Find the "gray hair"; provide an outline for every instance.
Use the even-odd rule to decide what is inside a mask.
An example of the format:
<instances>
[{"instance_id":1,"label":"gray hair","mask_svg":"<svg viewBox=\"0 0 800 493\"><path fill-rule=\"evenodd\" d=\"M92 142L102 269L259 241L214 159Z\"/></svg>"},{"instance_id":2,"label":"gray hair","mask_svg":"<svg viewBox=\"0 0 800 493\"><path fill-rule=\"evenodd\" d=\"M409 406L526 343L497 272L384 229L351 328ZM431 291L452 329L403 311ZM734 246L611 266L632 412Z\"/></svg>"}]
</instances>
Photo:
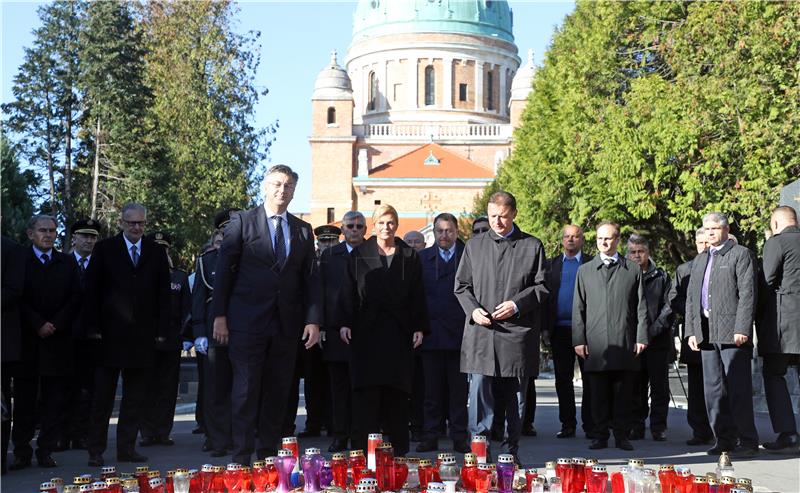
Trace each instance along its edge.
<instances>
[{"instance_id":1,"label":"gray hair","mask_svg":"<svg viewBox=\"0 0 800 493\"><path fill-rule=\"evenodd\" d=\"M144 215L147 216L147 210L145 206L141 204L133 202L129 202L124 205L121 211L121 216L125 216L126 212L135 210L143 212Z\"/></svg>"},{"instance_id":2,"label":"gray hair","mask_svg":"<svg viewBox=\"0 0 800 493\"><path fill-rule=\"evenodd\" d=\"M44 220L48 220L53 222L54 226L58 226L57 220L54 216L47 214L36 214L31 216L27 223L27 230L33 230L38 222Z\"/></svg>"},{"instance_id":3,"label":"gray hair","mask_svg":"<svg viewBox=\"0 0 800 493\"><path fill-rule=\"evenodd\" d=\"M364 215L360 212L356 210L350 210L345 213L342 218L342 222L353 220L360 219L366 223L366 220Z\"/></svg>"},{"instance_id":4,"label":"gray hair","mask_svg":"<svg viewBox=\"0 0 800 493\"><path fill-rule=\"evenodd\" d=\"M648 239L642 235L634 233L629 236L627 243L630 245L636 245L643 246L649 251L650 248Z\"/></svg>"},{"instance_id":5,"label":"gray hair","mask_svg":"<svg viewBox=\"0 0 800 493\"><path fill-rule=\"evenodd\" d=\"M722 226L728 226L729 222L727 216L720 212L710 212L706 214L702 218L703 223L707 222L711 222L716 223Z\"/></svg>"},{"instance_id":6,"label":"gray hair","mask_svg":"<svg viewBox=\"0 0 800 493\"><path fill-rule=\"evenodd\" d=\"M702 226L695 231L695 238L705 235L705 230Z\"/></svg>"}]
</instances>

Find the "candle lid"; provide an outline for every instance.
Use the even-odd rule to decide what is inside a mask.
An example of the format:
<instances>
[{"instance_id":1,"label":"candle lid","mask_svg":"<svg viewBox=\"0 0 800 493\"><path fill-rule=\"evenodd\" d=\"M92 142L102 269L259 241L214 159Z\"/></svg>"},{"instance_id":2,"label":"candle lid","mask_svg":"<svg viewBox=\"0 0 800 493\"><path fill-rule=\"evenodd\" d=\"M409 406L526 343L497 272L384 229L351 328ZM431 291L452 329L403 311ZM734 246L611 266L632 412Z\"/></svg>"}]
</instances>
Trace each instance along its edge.
<instances>
[{"instance_id":1,"label":"candle lid","mask_svg":"<svg viewBox=\"0 0 800 493\"><path fill-rule=\"evenodd\" d=\"M694 483L699 484L704 484L708 482L707 478L704 476L696 476L694 479Z\"/></svg>"},{"instance_id":2,"label":"candle lid","mask_svg":"<svg viewBox=\"0 0 800 493\"><path fill-rule=\"evenodd\" d=\"M420 459L419 464L422 467L430 466L432 465L432 461L429 459Z\"/></svg>"},{"instance_id":3,"label":"candle lid","mask_svg":"<svg viewBox=\"0 0 800 493\"><path fill-rule=\"evenodd\" d=\"M629 459L628 462L628 466L639 467L643 467L645 463L646 462L642 459Z\"/></svg>"},{"instance_id":4,"label":"candle lid","mask_svg":"<svg viewBox=\"0 0 800 493\"><path fill-rule=\"evenodd\" d=\"M556 462L550 461L549 461L545 463L545 468L555 468Z\"/></svg>"},{"instance_id":5,"label":"candle lid","mask_svg":"<svg viewBox=\"0 0 800 493\"><path fill-rule=\"evenodd\" d=\"M584 458L578 457L576 458L572 458L573 463L577 465L584 466L585 466L586 462L586 459Z\"/></svg>"},{"instance_id":6,"label":"candle lid","mask_svg":"<svg viewBox=\"0 0 800 493\"><path fill-rule=\"evenodd\" d=\"M721 484L731 485L735 484L735 478L730 476L723 476L721 479Z\"/></svg>"},{"instance_id":7,"label":"candle lid","mask_svg":"<svg viewBox=\"0 0 800 493\"><path fill-rule=\"evenodd\" d=\"M498 462L501 463L507 464L508 463L513 463L514 459L513 455L509 454L500 454L498 457Z\"/></svg>"},{"instance_id":8,"label":"candle lid","mask_svg":"<svg viewBox=\"0 0 800 493\"><path fill-rule=\"evenodd\" d=\"M599 462L599 460L598 459L590 458L591 459L586 459L586 466L593 466L598 464Z\"/></svg>"},{"instance_id":9,"label":"candle lid","mask_svg":"<svg viewBox=\"0 0 800 493\"><path fill-rule=\"evenodd\" d=\"M293 452L291 450L287 449L282 449L278 451L278 457L286 457L293 456Z\"/></svg>"},{"instance_id":10,"label":"candle lid","mask_svg":"<svg viewBox=\"0 0 800 493\"><path fill-rule=\"evenodd\" d=\"M155 478L160 477L160 471L158 470L151 470L153 471L148 471L148 478Z\"/></svg>"},{"instance_id":11,"label":"candle lid","mask_svg":"<svg viewBox=\"0 0 800 493\"><path fill-rule=\"evenodd\" d=\"M286 444L297 443L297 437L291 436L287 437L282 438L282 444Z\"/></svg>"},{"instance_id":12,"label":"candle lid","mask_svg":"<svg viewBox=\"0 0 800 493\"><path fill-rule=\"evenodd\" d=\"M310 447L305 449L305 455L319 455L321 454L321 450L319 448L315 447Z\"/></svg>"},{"instance_id":13,"label":"candle lid","mask_svg":"<svg viewBox=\"0 0 800 493\"><path fill-rule=\"evenodd\" d=\"M557 460L557 464L560 465L568 465L572 464L572 459L566 458L558 458Z\"/></svg>"},{"instance_id":14,"label":"candle lid","mask_svg":"<svg viewBox=\"0 0 800 493\"><path fill-rule=\"evenodd\" d=\"M252 463L252 467L255 468L261 468L265 467L266 463L265 461L257 460Z\"/></svg>"},{"instance_id":15,"label":"candle lid","mask_svg":"<svg viewBox=\"0 0 800 493\"><path fill-rule=\"evenodd\" d=\"M364 454L363 450L357 449L359 450L351 450L349 453L349 457L353 458L356 457L364 456Z\"/></svg>"},{"instance_id":16,"label":"candle lid","mask_svg":"<svg viewBox=\"0 0 800 493\"><path fill-rule=\"evenodd\" d=\"M40 484L40 490L52 489L55 488L55 484L49 481L45 481Z\"/></svg>"},{"instance_id":17,"label":"candle lid","mask_svg":"<svg viewBox=\"0 0 800 493\"><path fill-rule=\"evenodd\" d=\"M746 485L748 486L752 485L752 483L751 479L747 478L738 478L734 481L736 481L736 484Z\"/></svg>"},{"instance_id":18,"label":"candle lid","mask_svg":"<svg viewBox=\"0 0 800 493\"><path fill-rule=\"evenodd\" d=\"M116 477L110 477L105 481L108 486L109 486L121 484L121 482L120 478Z\"/></svg>"},{"instance_id":19,"label":"candle lid","mask_svg":"<svg viewBox=\"0 0 800 493\"><path fill-rule=\"evenodd\" d=\"M481 463L482 464L478 464L478 469L481 470L490 470L492 469L491 464Z\"/></svg>"},{"instance_id":20,"label":"candle lid","mask_svg":"<svg viewBox=\"0 0 800 493\"><path fill-rule=\"evenodd\" d=\"M264 460L265 466L274 465L275 461L276 458L273 456L269 457L266 457Z\"/></svg>"},{"instance_id":21,"label":"candle lid","mask_svg":"<svg viewBox=\"0 0 800 493\"><path fill-rule=\"evenodd\" d=\"M592 472L601 473L607 472L607 467L604 465L598 464L592 466Z\"/></svg>"},{"instance_id":22,"label":"candle lid","mask_svg":"<svg viewBox=\"0 0 800 493\"><path fill-rule=\"evenodd\" d=\"M378 440L382 439L382 434L378 433L371 433L368 435L368 439L371 440Z\"/></svg>"},{"instance_id":23,"label":"candle lid","mask_svg":"<svg viewBox=\"0 0 800 493\"><path fill-rule=\"evenodd\" d=\"M241 464L237 463L229 463L226 468L229 471L240 471L242 467Z\"/></svg>"},{"instance_id":24,"label":"candle lid","mask_svg":"<svg viewBox=\"0 0 800 493\"><path fill-rule=\"evenodd\" d=\"M659 468L660 471L674 471L674 465L670 464L661 464Z\"/></svg>"},{"instance_id":25,"label":"candle lid","mask_svg":"<svg viewBox=\"0 0 800 493\"><path fill-rule=\"evenodd\" d=\"M336 453L334 453L332 457L332 460L344 460L345 458L345 457L344 453L338 452Z\"/></svg>"},{"instance_id":26,"label":"candle lid","mask_svg":"<svg viewBox=\"0 0 800 493\"><path fill-rule=\"evenodd\" d=\"M472 441L480 441L485 442L487 441L487 437L483 435L473 435L472 437Z\"/></svg>"}]
</instances>

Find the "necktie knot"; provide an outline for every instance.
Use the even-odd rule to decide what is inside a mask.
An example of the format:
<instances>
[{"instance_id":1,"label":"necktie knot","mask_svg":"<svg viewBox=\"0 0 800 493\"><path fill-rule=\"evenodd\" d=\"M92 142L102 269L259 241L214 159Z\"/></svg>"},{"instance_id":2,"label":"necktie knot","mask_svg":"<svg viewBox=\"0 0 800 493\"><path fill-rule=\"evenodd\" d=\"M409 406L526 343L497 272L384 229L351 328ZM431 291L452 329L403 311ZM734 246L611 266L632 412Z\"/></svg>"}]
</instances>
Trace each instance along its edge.
<instances>
[{"instance_id":1,"label":"necktie knot","mask_svg":"<svg viewBox=\"0 0 800 493\"><path fill-rule=\"evenodd\" d=\"M132 245L130 249L132 261L135 267L138 265L139 258L138 249L136 245Z\"/></svg>"},{"instance_id":2,"label":"necktie knot","mask_svg":"<svg viewBox=\"0 0 800 493\"><path fill-rule=\"evenodd\" d=\"M46 265L48 264L50 260L50 256L48 254L44 253L45 254L42 254L40 258L41 258L43 264Z\"/></svg>"},{"instance_id":3,"label":"necktie knot","mask_svg":"<svg viewBox=\"0 0 800 493\"><path fill-rule=\"evenodd\" d=\"M275 259L278 266L282 268L287 256L287 250L285 242L285 237L282 225L282 218L280 215L271 216L275 219L274 246Z\"/></svg>"}]
</instances>

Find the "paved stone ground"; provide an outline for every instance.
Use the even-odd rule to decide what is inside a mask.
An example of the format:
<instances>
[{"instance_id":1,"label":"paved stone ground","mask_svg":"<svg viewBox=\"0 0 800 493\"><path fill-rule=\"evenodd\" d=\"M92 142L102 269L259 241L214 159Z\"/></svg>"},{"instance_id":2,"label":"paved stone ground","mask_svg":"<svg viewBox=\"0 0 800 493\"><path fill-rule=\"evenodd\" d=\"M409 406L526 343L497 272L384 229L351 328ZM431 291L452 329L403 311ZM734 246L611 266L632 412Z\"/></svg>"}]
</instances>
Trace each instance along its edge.
<instances>
[{"instance_id":1,"label":"paved stone ground","mask_svg":"<svg viewBox=\"0 0 800 493\"><path fill-rule=\"evenodd\" d=\"M521 459L527 466L541 468L546 460L554 460L559 457L596 457L613 469L631 457L644 458L649 466L665 463L690 466L695 473L703 473L714 470L716 458L705 455L705 447L689 447L684 444L691 434L685 422L685 410L680 408L686 402L682 399L679 383L673 381L673 390L678 408L671 408L669 416L669 437L667 442L654 442L650 439L634 442L635 452L626 452L613 448L595 452L587 449L589 441L582 437L563 440L556 439L555 434L560 428L557 417L557 404L552 380L537 379L538 401L536 418L537 438L523 438L521 445ZM763 454L755 460L733 461L737 476L752 478L757 492L800 493L800 458ZM163 471L181 466L197 468L204 463L224 464L230 459L212 460L207 454L200 451L202 436L190 434L194 426L193 414L178 415L173 434L177 445L169 447L139 448L140 452L150 457L149 467ZM39 483L56 475L68 479L79 474L89 472L97 474L98 470L86 467L87 455L86 451L68 451L55 454L60 467L53 469L41 469L35 466L23 471L11 472L2 477L0 491L10 493L25 493L37 491ZM758 413L757 426L762 440L772 439L773 435L767 414ZM110 444L105 456L107 464L114 464L114 439L116 426L113 421L109 432ZM324 436L320 438L301 440L300 447L316 446L326 450L330 440ZM445 451L453 449L450 440L440 440L441 449ZM133 471L135 464L118 465L118 471ZM304 413L303 408L297 421L298 429L303 429ZM433 453L415 455L412 450L411 456L434 457Z\"/></svg>"}]
</instances>

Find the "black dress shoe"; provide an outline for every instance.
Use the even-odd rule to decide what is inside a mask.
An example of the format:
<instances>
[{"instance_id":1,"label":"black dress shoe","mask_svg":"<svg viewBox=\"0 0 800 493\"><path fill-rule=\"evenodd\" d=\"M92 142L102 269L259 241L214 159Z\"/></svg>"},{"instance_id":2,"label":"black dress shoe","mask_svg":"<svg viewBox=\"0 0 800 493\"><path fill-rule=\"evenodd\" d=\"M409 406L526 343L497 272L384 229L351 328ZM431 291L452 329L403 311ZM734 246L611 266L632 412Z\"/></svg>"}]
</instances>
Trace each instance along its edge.
<instances>
[{"instance_id":1,"label":"black dress shoe","mask_svg":"<svg viewBox=\"0 0 800 493\"><path fill-rule=\"evenodd\" d=\"M198 426L192 430L192 434L205 434L206 432L205 428L201 427Z\"/></svg>"},{"instance_id":2,"label":"black dress shoe","mask_svg":"<svg viewBox=\"0 0 800 493\"><path fill-rule=\"evenodd\" d=\"M157 443L163 446L172 446L175 444L174 440L169 437L162 437L158 439Z\"/></svg>"},{"instance_id":3,"label":"black dress shoe","mask_svg":"<svg viewBox=\"0 0 800 493\"><path fill-rule=\"evenodd\" d=\"M693 446L706 445L711 443L713 439L714 438L704 438L695 436L690 439L686 441L686 445Z\"/></svg>"},{"instance_id":4,"label":"black dress shoe","mask_svg":"<svg viewBox=\"0 0 800 493\"><path fill-rule=\"evenodd\" d=\"M645 435L643 430L631 430L628 438L629 440L634 441L643 439Z\"/></svg>"},{"instance_id":5,"label":"black dress shoe","mask_svg":"<svg viewBox=\"0 0 800 493\"><path fill-rule=\"evenodd\" d=\"M438 445L437 440L433 439L422 441L416 446L416 452L429 452L438 450Z\"/></svg>"},{"instance_id":6,"label":"black dress shoe","mask_svg":"<svg viewBox=\"0 0 800 493\"><path fill-rule=\"evenodd\" d=\"M722 452L730 452L736 447L728 447L724 446L717 444L719 445L716 445L712 448L707 450L706 453L708 455L721 455Z\"/></svg>"},{"instance_id":7,"label":"black dress shoe","mask_svg":"<svg viewBox=\"0 0 800 493\"><path fill-rule=\"evenodd\" d=\"M223 449L216 449L211 451L210 456L213 457L217 458L227 456L228 454L227 450Z\"/></svg>"},{"instance_id":8,"label":"black dress shoe","mask_svg":"<svg viewBox=\"0 0 800 493\"><path fill-rule=\"evenodd\" d=\"M453 443L453 448L455 452L461 453L465 454L471 452L471 448L470 445L466 439L462 440L455 440Z\"/></svg>"},{"instance_id":9,"label":"black dress shoe","mask_svg":"<svg viewBox=\"0 0 800 493\"><path fill-rule=\"evenodd\" d=\"M536 429L535 428L532 424L527 424L523 426L521 433L524 436L530 436L534 437L538 434Z\"/></svg>"},{"instance_id":10,"label":"black dress shoe","mask_svg":"<svg viewBox=\"0 0 800 493\"><path fill-rule=\"evenodd\" d=\"M739 459L755 457L759 455L759 450L757 446L744 446L740 445L730 452L729 457Z\"/></svg>"},{"instance_id":11,"label":"black dress shoe","mask_svg":"<svg viewBox=\"0 0 800 493\"><path fill-rule=\"evenodd\" d=\"M321 436L321 430L317 428L307 428L297 434L297 438L304 438L317 437Z\"/></svg>"},{"instance_id":12,"label":"black dress shoe","mask_svg":"<svg viewBox=\"0 0 800 493\"><path fill-rule=\"evenodd\" d=\"M134 450L131 451L117 454L117 461L119 462L142 463L147 462L148 458L140 454Z\"/></svg>"},{"instance_id":13,"label":"black dress shoe","mask_svg":"<svg viewBox=\"0 0 800 493\"><path fill-rule=\"evenodd\" d=\"M15 456L13 461L8 467L8 469L13 471L20 470L24 469L31 466L31 457L27 457Z\"/></svg>"},{"instance_id":14,"label":"black dress shoe","mask_svg":"<svg viewBox=\"0 0 800 493\"><path fill-rule=\"evenodd\" d=\"M589 445L589 449L593 450L604 449L608 447L608 440L598 439L597 438L592 440L591 444Z\"/></svg>"},{"instance_id":15,"label":"black dress shoe","mask_svg":"<svg viewBox=\"0 0 800 493\"><path fill-rule=\"evenodd\" d=\"M667 436L665 431L654 431L651 433L654 441L658 441L662 442L667 440Z\"/></svg>"},{"instance_id":16,"label":"black dress shoe","mask_svg":"<svg viewBox=\"0 0 800 493\"><path fill-rule=\"evenodd\" d=\"M627 451L635 450L633 446L628 439L622 438L615 438L615 442L616 448Z\"/></svg>"},{"instance_id":17,"label":"black dress shoe","mask_svg":"<svg viewBox=\"0 0 800 493\"><path fill-rule=\"evenodd\" d=\"M561 431L560 431L556 434L556 438L562 439L565 438L570 438L575 437L575 428L572 428L562 427Z\"/></svg>"},{"instance_id":18,"label":"black dress shoe","mask_svg":"<svg viewBox=\"0 0 800 493\"><path fill-rule=\"evenodd\" d=\"M36 456L39 467L46 468L52 468L57 467L57 463L52 457L50 453L41 452L37 451Z\"/></svg>"},{"instance_id":19,"label":"black dress shoe","mask_svg":"<svg viewBox=\"0 0 800 493\"><path fill-rule=\"evenodd\" d=\"M783 433L782 432L774 442L769 442L762 444L765 450L771 453L777 454L794 455L800 454L800 438L797 434Z\"/></svg>"},{"instance_id":20,"label":"black dress shoe","mask_svg":"<svg viewBox=\"0 0 800 493\"><path fill-rule=\"evenodd\" d=\"M104 460L102 456L103 455L92 455L90 454L88 462L88 466L91 467L100 467L104 466Z\"/></svg>"},{"instance_id":21,"label":"black dress shoe","mask_svg":"<svg viewBox=\"0 0 800 493\"><path fill-rule=\"evenodd\" d=\"M156 438L152 437L144 437L139 441L139 445L142 447L148 447L156 445L158 442Z\"/></svg>"},{"instance_id":22,"label":"black dress shoe","mask_svg":"<svg viewBox=\"0 0 800 493\"><path fill-rule=\"evenodd\" d=\"M348 446L348 440L345 438L335 438L328 448L328 451L331 453L341 452L347 450Z\"/></svg>"}]
</instances>

